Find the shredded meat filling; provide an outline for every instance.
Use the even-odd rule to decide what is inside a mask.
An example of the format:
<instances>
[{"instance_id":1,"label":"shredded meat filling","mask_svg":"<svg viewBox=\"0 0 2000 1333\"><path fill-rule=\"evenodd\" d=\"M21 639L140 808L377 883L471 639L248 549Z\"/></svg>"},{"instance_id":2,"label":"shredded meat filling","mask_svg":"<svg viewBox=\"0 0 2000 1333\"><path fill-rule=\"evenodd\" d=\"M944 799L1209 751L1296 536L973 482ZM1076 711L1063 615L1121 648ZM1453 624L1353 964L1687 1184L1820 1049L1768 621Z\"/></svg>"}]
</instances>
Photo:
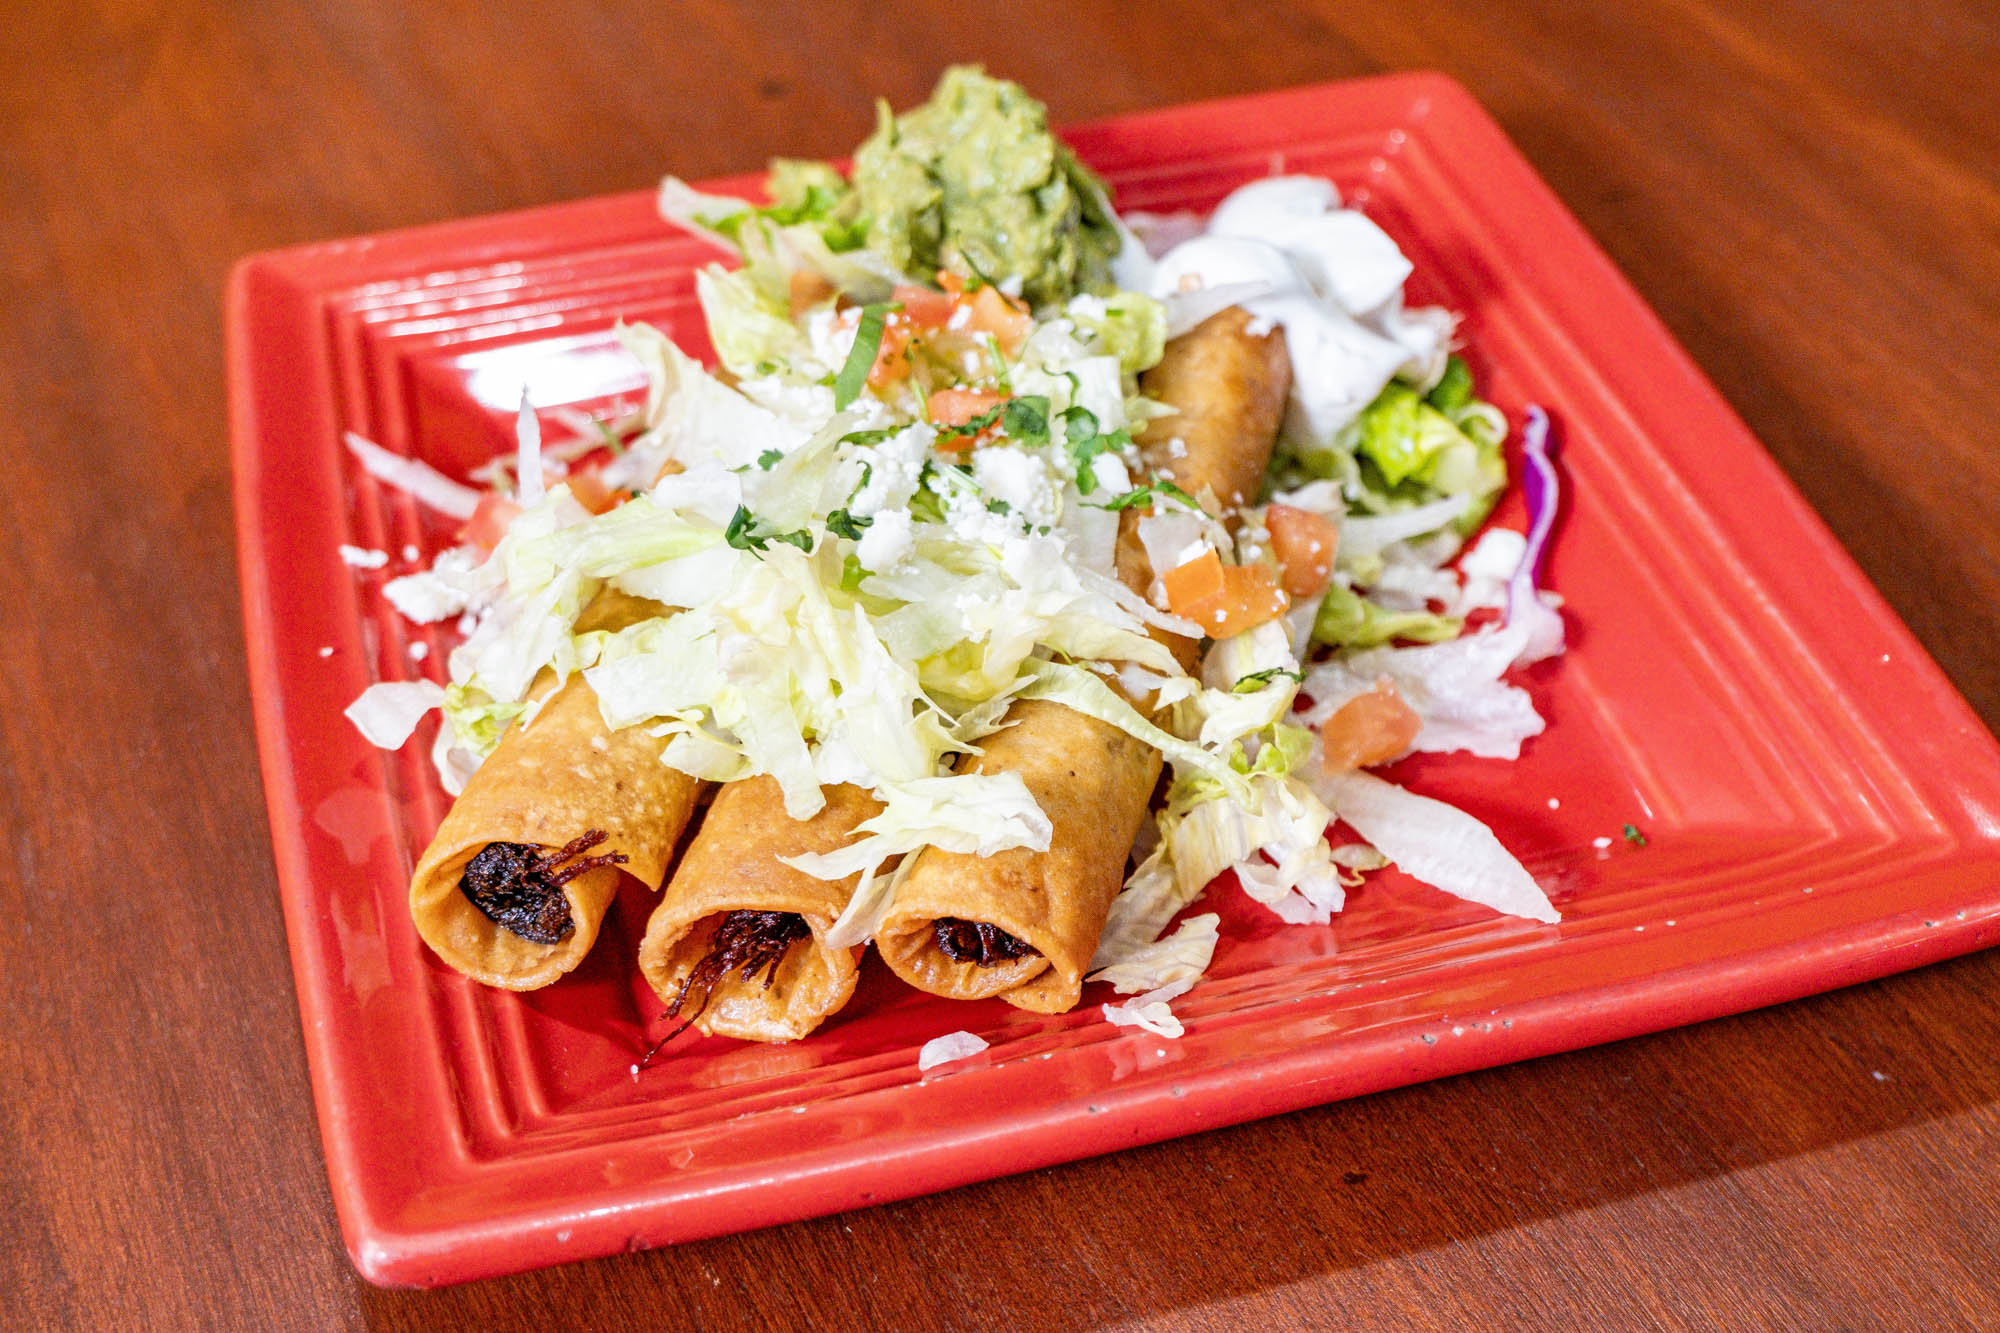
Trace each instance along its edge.
<instances>
[{"instance_id":1,"label":"shredded meat filling","mask_svg":"<svg viewBox=\"0 0 2000 1333\"><path fill-rule=\"evenodd\" d=\"M970 962L983 968L1037 954L1032 946L986 922L971 922L956 918L940 918L935 921L933 928L936 945L947 957L958 962Z\"/></svg>"},{"instance_id":2,"label":"shredded meat filling","mask_svg":"<svg viewBox=\"0 0 2000 1333\"><path fill-rule=\"evenodd\" d=\"M699 994L693 1012L649 1049L636 1068L646 1068L661 1049L692 1026L711 1001L715 988L733 968L746 983L763 971L763 989L768 990L775 981L776 972L792 944L811 935L811 929L799 913L739 910L723 914L710 940L708 951L690 970L667 1009L665 1016L679 1018L689 999Z\"/></svg>"},{"instance_id":3,"label":"shredded meat filling","mask_svg":"<svg viewBox=\"0 0 2000 1333\"><path fill-rule=\"evenodd\" d=\"M564 884L596 867L626 863L627 857L619 851L587 856L590 849L604 842L608 836L603 830L590 830L557 850L547 852L534 845L505 842L490 843L469 861L459 883L460 890L479 911L504 929L534 944L559 944L575 930Z\"/></svg>"}]
</instances>

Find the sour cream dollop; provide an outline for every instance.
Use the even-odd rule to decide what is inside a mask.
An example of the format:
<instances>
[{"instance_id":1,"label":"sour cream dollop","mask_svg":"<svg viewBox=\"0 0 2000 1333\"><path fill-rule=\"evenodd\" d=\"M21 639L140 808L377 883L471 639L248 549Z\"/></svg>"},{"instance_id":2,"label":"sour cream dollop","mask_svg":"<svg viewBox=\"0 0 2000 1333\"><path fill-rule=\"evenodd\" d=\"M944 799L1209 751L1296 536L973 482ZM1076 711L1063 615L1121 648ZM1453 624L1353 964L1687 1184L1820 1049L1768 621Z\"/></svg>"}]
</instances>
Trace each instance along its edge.
<instances>
[{"instance_id":1,"label":"sour cream dollop","mask_svg":"<svg viewBox=\"0 0 2000 1333\"><path fill-rule=\"evenodd\" d=\"M1398 375L1426 387L1442 374L1456 318L1439 307L1404 309L1402 288L1413 267L1386 232L1361 213L1342 207L1333 183L1315 177L1283 176L1251 183L1228 196L1211 216L1206 233L1172 248L1152 266L1151 293L1168 304L1170 324L1178 332L1228 304L1242 304L1253 316L1284 328L1294 374L1284 433L1298 444L1323 444L1356 417Z\"/></svg>"}]
</instances>

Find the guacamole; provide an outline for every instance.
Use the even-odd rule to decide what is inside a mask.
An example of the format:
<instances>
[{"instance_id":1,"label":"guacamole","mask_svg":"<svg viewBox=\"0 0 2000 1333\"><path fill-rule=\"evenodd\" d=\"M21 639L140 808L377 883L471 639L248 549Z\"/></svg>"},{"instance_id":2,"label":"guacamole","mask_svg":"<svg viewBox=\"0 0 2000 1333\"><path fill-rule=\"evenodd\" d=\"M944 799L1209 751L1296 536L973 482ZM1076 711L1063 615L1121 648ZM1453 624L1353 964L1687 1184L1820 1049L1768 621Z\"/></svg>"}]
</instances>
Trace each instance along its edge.
<instances>
[{"instance_id":1,"label":"guacamole","mask_svg":"<svg viewBox=\"0 0 2000 1333\"><path fill-rule=\"evenodd\" d=\"M1021 295L1037 308L1066 300L1079 292L1107 293L1115 289L1109 269L1122 241L1105 207L1104 185L1048 129L1045 109L1014 82L987 77L976 65L948 68L928 103L898 116L878 102L878 130L856 151L851 180L869 246L905 272L925 278L940 268L1010 286L1017 279Z\"/></svg>"}]
</instances>

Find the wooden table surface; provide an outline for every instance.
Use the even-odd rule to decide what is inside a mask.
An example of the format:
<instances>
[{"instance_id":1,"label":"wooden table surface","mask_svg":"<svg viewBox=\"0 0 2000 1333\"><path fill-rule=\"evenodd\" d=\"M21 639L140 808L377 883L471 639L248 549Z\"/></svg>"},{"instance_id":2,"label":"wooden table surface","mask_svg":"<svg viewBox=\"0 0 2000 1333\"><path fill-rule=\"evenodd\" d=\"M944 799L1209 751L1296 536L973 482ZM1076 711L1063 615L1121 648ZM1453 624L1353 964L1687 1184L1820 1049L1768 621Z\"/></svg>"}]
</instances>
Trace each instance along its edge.
<instances>
[{"instance_id":1,"label":"wooden table surface","mask_svg":"<svg viewBox=\"0 0 2000 1333\"><path fill-rule=\"evenodd\" d=\"M336 1231L309 1095L249 720L229 500L219 294L230 262L267 247L645 186L668 168L693 178L849 148L868 131L874 94L913 103L948 60L977 57L1046 97L1059 121L1395 68L1442 68L1478 94L1708 372L1991 726L2000 708L2000 20L1989 0L1381 4L1051 3L919 6L834 3L115 3L16 7L0 34L0 531L0 733L6 854L0 890L0 1326L80 1329L1273 1326L1937 1327L2000 1323L1993 1254L2000 1237L2000 957L1985 955L1728 1021L1373 1097L850 1215L431 1293L377 1291L356 1278Z\"/></svg>"}]
</instances>

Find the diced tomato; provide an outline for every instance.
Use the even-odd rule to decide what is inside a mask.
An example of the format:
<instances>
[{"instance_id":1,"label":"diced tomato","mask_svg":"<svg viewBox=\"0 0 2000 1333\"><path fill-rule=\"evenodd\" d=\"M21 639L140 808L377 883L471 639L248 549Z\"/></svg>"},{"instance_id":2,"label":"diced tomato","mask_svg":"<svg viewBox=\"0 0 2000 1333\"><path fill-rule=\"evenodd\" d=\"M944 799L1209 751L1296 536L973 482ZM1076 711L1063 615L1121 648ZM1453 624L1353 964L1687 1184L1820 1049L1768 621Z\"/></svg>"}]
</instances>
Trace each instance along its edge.
<instances>
[{"instance_id":1,"label":"diced tomato","mask_svg":"<svg viewBox=\"0 0 2000 1333\"><path fill-rule=\"evenodd\" d=\"M892 300L902 305L902 313L917 329L932 330L944 327L948 323L956 308L956 302L951 294L912 284L899 284L893 289Z\"/></svg>"},{"instance_id":2,"label":"diced tomato","mask_svg":"<svg viewBox=\"0 0 2000 1333\"><path fill-rule=\"evenodd\" d=\"M603 514L623 503L625 495L609 487L602 479L598 469L593 467L572 472L566 479L572 495L582 506L593 514Z\"/></svg>"},{"instance_id":3,"label":"diced tomato","mask_svg":"<svg viewBox=\"0 0 2000 1333\"><path fill-rule=\"evenodd\" d=\"M1330 520L1316 513L1280 504L1271 504L1266 511L1265 524L1270 533L1272 550L1282 568L1281 583L1286 593L1294 599L1304 599L1323 593L1330 584L1337 548L1338 530Z\"/></svg>"},{"instance_id":4,"label":"diced tomato","mask_svg":"<svg viewBox=\"0 0 2000 1333\"><path fill-rule=\"evenodd\" d=\"M795 321L812 308L821 304L835 295L836 289L823 275L810 269L801 268L793 270L789 277L788 284L789 309L792 317Z\"/></svg>"},{"instance_id":5,"label":"diced tomato","mask_svg":"<svg viewBox=\"0 0 2000 1333\"><path fill-rule=\"evenodd\" d=\"M501 495L489 493L481 496L474 513L461 528L458 535L460 542L472 545L489 554L498 545L511 521L523 511L520 505Z\"/></svg>"},{"instance_id":6,"label":"diced tomato","mask_svg":"<svg viewBox=\"0 0 2000 1333\"><path fill-rule=\"evenodd\" d=\"M1033 319L1025 306L1008 298L991 284L982 286L965 301L970 313L966 327L971 331L993 334L1003 351L1010 355L1024 342L1033 328Z\"/></svg>"},{"instance_id":7,"label":"diced tomato","mask_svg":"<svg viewBox=\"0 0 2000 1333\"><path fill-rule=\"evenodd\" d=\"M1371 690L1347 701L1321 724L1324 764L1327 772L1343 772L1384 763L1408 751L1421 729L1421 720L1400 695L1392 681L1383 676Z\"/></svg>"},{"instance_id":8,"label":"diced tomato","mask_svg":"<svg viewBox=\"0 0 2000 1333\"><path fill-rule=\"evenodd\" d=\"M874 362L867 377L870 386L879 389L901 381L909 375L913 365L909 346L916 331L901 312L890 312L885 319L882 336Z\"/></svg>"},{"instance_id":9,"label":"diced tomato","mask_svg":"<svg viewBox=\"0 0 2000 1333\"><path fill-rule=\"evenodd\" d=\"M1224 592L1223 566L1217 553L1211 548L1199 556L1167 571L1161 576L1170 610L1179 615L1189 614L1185 608L1220 597Z\"/></svg>"},{"instance_id":10,"label":"diced tomato","mask_svg":"<svg viewBox=\"0 0 2000 1333\"><path fill-rule=\"evenodd\" d=\"M944 388L931 393L928 403L929 416L933 422L940 425L963 426L1006 400L1006 395L996 392L958 388ZM965 442L945 441L940 443L939 448L970 447L970 437L961 437Z\"/></svg>"},{"instance_id":11,"label":"diced tomato","mask_svg":"<svg viewBox=\"0 0 2000 1333\"><path fill-rule=\"evenodd\" d=\"M1267 565L1224 565L1216 552L1212 550L1165 573L1162 578L1170 611L1198 623L1210 637L1221 639L1236 635L1283 614L1290 604Z\"/></svg>"}]
</instances>

